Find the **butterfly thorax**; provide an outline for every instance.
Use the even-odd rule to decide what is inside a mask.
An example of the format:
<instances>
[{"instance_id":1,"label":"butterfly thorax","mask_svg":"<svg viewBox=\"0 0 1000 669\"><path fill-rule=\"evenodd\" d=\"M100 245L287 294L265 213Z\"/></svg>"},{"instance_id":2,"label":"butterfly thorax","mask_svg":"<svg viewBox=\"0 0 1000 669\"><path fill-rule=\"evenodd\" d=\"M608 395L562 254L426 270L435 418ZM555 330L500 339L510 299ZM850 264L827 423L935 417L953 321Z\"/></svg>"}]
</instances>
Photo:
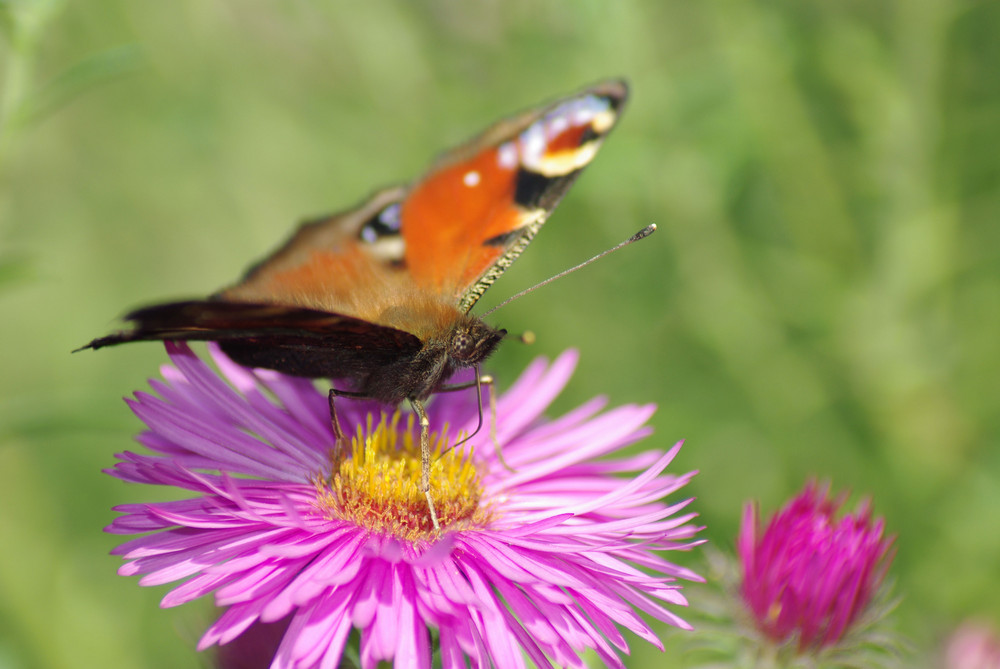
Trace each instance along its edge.
<instances>
[{"instance_id":1,"label":"butterfly thorax","mask_svg":"<svg viewBox=\"0 0 1000 669\"><path fill-rule=\"evenodd\" d=\"M365 396L390 404L396 404L405 399L423 400L441 388L457 370L476 366L492 353L506 334L505 330L493 328L478 318L470 315L463 315L447 327L424 341L421 349L413 356L373 370L360 379L357 391Z\"/></svg>"}]
</instances>

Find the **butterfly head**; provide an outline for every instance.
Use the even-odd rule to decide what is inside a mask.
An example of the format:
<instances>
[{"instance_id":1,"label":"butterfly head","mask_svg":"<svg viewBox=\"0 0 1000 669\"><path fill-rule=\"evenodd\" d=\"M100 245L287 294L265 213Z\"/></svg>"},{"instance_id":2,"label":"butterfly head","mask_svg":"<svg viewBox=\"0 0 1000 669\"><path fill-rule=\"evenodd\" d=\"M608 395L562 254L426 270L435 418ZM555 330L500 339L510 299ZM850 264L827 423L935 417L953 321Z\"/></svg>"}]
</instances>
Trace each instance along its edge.
<instances>
[{"instance_id":1,"label":"butterfly head","mask_svg":"<svg viewBox=\"0 0 1000 669\"><path fill-rule=\"evenodd\" d=\"M454 326L449 335L447 343L447 354L452 364L457 367L471 367L486 359L495 349L506 335L506 330L493 328L478 318L470 317L462 320Z\"/></svg>"}]
</instances>

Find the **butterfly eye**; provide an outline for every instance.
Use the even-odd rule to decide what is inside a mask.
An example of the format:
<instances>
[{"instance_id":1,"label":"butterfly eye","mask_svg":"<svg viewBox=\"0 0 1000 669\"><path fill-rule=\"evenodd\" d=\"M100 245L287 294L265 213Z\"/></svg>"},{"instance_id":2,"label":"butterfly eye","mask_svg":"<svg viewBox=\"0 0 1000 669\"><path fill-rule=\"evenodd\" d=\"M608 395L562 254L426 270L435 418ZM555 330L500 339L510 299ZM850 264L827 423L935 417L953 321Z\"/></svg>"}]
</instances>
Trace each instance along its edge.
<instances>
[{"instance_id":1,"label":"butterfly eye","mask_svg":"<svg viewBox=\"0 0 1000 669\"><path fill-rule=\"evenodd\" d=\"M370 250L381 259L396 264L403 263L405 252L405 244L401 235L400 203L394 202L384 208L364 223L358 234L359 238L368 245Z\"/></svg>"},{"instance_id":2,"label":"butterfly eye","mask_svg":"<svg viewBox=\"0 0 1000 669\"><path fill-rule=\"evenodd\" d=\"M468 360L474 352L476 348L475 342L471 334L465 331L460 331L455 334L451 340L450 345L450 353L452 357L458 360Z\"/></svg>"}]
</instances>

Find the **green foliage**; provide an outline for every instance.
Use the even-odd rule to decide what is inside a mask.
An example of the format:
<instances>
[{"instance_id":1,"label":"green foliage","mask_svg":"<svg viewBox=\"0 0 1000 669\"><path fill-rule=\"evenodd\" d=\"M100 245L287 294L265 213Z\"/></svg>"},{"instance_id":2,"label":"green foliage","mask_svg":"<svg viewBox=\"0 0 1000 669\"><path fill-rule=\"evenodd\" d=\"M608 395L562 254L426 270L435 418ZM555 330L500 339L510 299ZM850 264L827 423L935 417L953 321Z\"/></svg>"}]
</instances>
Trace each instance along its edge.
<instances>
[{"instance_id":1,"label":"green foliage","mask_svg":"<svg viewBox=\"0 0 1000 669\"><path fill-rule=\"evenodd\" d=\"M813 474L874 498L875 508L899 536L895 573L900 631L929 651L950 628L971 614L1000 620L1000 410L1000 182L1000 45L998 3L919 2L557 1L369 3L186 0L164 3L0 1L0 379L0 665L16 667L191 666L193 645L212 613L196 607L159 611L162 588L142 588L113 574L120 561L104 554L119 541L100 532L117 504L148 499L149 494L98 474L139 428L120 400L154 374L166 355L155 344L71 355L68 351L112 328L125 308L161 298L203 295L231 281L305 217L351 205L377 186L416 177L434 154L504 115L607 76L626 75L634 94L622 123L530 249L484 299L484 308L656 221L656 236L498 311L495 323L539 335L533 348L508 342L490 364L503 386L533 356L578 346L583 362L561 408L605 392L616 402L658 402L657 441L687 440L678 467L701 470L691 491L713 544L730 547L743 501L757 497L767 513ZM635 644L634 666L669 666L662 657Z\"/></svg>"}]
</instances>

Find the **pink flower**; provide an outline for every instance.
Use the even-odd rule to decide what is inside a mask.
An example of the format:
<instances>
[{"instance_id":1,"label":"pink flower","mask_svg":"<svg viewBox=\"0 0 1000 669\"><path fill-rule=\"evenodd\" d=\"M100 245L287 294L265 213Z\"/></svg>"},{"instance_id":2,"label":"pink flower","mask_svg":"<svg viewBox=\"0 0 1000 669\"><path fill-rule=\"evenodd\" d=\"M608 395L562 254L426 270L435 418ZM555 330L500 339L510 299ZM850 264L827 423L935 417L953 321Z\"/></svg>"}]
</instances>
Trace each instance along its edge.
<instances>
[{"instance_id":1,"label":"pink flower","mask_svg":"<svg viewBox=\"0 0 1000 669\"><path fill-rule=\"evenodd\" d=\"M992 627L984 623L972 622L965 622L952 635L947 644L944 657L944 669L1000 669L1000 638Z\"/></svg>"},{"instance_id":2,"label":"pink flower","mask_svg":"<svg viewBox=\"0 0 1000 669\"><path fill-rule=\"evenodd\" d=\"M163 367L164 381L150 381L159 397L139 392L129 405L149 429L138 440L156 455L122 453L111 474L126 481L180 487L196 494L185 501L124 505L108 532L142 535L115 549L127 561L119 573L140 576L142 586L182 581L161 602L172 607L211 593L225 611L205 633L198 648L231 642L253 625L290 618L271 667L337 667L351 629L358 629L363 667L394 659L398 666L431 667L432 629L442 665L521 667L525 656L535 663L584 667L580 652L591 649L609 665L622 666L618 651L628 652L621 627L663 648L637 610L677 627L690 627L664 605L686 605L676 579L702 580L695 574L664 559L658 552L691 548L696 531L686 499L669 505L659 500L680 490L692 476L663 473L681 446L603 460L648 434L651 406L626 406L600 413L605 401L596 399L553 421L540 416L569 380L577 357L569 352L550 365L537 360L497 402L496 438L510 471L501 464L487 428L458 448L442 433L472 432L478 419L474 392L437 395L428 410L443 453L434 461L433 493L443 528L433 530L413 478L420 473L411 421L383 415L384 408L369 402L342 400L337 411L346 435L356 435L352 458L336 458L326 398L310 381L236 366L213 347L212 354L227 383L182 344L166 345L175 367Z\"/></svg>"},{"instance_id":3,"label":"pink flower","mask_svg":"<svg viewBox=\"0 0 1000 669\"><path fill-rule=\"evenodd\" d=\"M865 611L881 583L893 557L892 538L883 538L883 519L872 520L869 502L863 502L854 514L848 514L837 520L836 515L845 501L845 495L831 500L828 487L809 482L799 495L773 516L761 535L757 506L751 504L746 507L738 541L738 549L742 566L741 596L759 630L774 643L796 640L799 651L823 648L837 643Z\"/></svg>"},{"instance_id":4,"label":"pink flower","mask_svg":"<svg viewBox=\"0 0 1000 669\"><path fill-rule=\"evenodd\" d=\"M266 669L270 664L288 627L289 618L275 622L265 623L258 621L230 642L224 645L218 646L214 664L219 669Z\"/></svg>"}]
</instances>

